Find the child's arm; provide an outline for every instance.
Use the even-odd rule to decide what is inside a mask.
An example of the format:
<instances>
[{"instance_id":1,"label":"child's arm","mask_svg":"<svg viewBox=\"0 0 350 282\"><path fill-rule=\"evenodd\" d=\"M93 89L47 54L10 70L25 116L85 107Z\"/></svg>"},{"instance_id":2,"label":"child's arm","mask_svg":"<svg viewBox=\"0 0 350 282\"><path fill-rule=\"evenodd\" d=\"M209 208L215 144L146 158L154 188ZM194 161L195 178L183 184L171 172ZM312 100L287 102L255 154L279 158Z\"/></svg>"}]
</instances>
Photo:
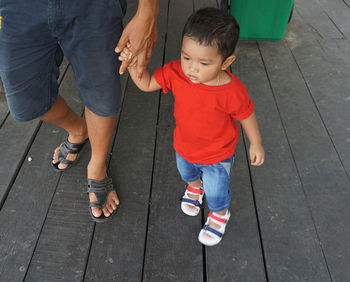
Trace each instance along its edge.
<instances>
[{"instance_id":1,"label":"child's arm","mask_svg":"<svg viewBox=\"0 0 350 282\"><path fill-rule=\"evenodd\" d=\"M137 57L129 64L128 69L129 73L132 79L136 85L139 89L145 92L150 92L155 91L161 89L161 87L157 82L154 76L150 74L147 70L144 70L142 75L140 79L137 76ZM125 47L123 51L122 51L118 60L125 61L131 58L131 53L127 47Z\"/></svg>"},{"instance_id":2,"label":"child's arm","mask_svg":"<svg viewBox=\"0 0 350 282\"><path fill-rule=\"evenodd\" d=\"M259 166L264 163L265 154L261 141L261 137L256 118L254 111L249 117L245 119L240 121L244 131L246 134L249 140L250 144L249 155L250 155L251 165Z\"/></svg>"}]
</instances>

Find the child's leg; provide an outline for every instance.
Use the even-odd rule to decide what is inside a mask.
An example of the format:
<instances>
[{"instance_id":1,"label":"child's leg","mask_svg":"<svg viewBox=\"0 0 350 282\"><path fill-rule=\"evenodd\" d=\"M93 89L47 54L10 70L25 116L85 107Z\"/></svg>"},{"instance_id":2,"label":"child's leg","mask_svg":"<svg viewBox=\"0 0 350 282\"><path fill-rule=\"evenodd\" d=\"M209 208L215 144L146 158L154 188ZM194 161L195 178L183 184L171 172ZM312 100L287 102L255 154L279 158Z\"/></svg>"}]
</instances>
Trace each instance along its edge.
<instances>
[{"instance_id":1,"label":"child's leg","mask_svg":"<svg viewBox=\"0 0 350 282\"><path fill-rule=\"evenodd\" d=\"M203 244L210 245L214 245L220 242L222 235L225 230L226 224L230 216L228 209L231 198L231 193L229 187L231 169L234 161L234 156L233 156L219 163L201 167L202 173L203 187L210 212L206 223L200 234L199 239Z\"/></svg>"},{"instance_id":2,"label":"child's leg","mask_svg":"<svg viewBox=\"0 0 350 282\"><path fill-rule=\"evenodd\" d=\"M177 168L182 178L188 185L186 188L185 194L182 198L182 210L187 214L193 216L197 215L199 211L202 200L201 199L203 197L202 184L200 177L201 174L199 168L194 164L190 163L184 159L176 153ZM191 202L191 199L196 200ZM200 200L200 203L196 202Z\"/></svg>"},{"instance_id":3,"label":"child's leg","mask_svg":"<svg viewBox=\"0 0 350 282\"><path fill-rule=\"evenodd\" d=\"M231 169L234 161L234 156L233 156L221 162L215 164L203 166L201 168L202 174L203 188L205 193L209 211L221 214L225 214L227 209L229 206L231 198L231 192L229 186Z\"/></svg>"}]
</instances>

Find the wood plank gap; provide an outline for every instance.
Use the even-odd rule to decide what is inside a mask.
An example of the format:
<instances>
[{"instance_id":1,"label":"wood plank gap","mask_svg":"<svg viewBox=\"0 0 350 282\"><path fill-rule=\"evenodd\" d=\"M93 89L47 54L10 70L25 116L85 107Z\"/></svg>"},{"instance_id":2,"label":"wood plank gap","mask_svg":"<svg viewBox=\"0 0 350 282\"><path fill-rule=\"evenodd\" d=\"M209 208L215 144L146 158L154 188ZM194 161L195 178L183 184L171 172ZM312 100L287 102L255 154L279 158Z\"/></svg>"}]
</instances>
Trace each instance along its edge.
<instances>
[{"instance_id":1,"label":"wood plank gap","mask_svg":"<svg viewBox=\"0 0 350 282\"><path fill-rule=\"evenodd\" d=\"M343 0L344 4L348 7L350 8L350 3L349 3L344 0Z\"/></svg>"},{"instance_id":2,"label":"wood plank gap","mask_svg":"<svg viewBox=\"0 0 350 282\"><path fill-rule=\"evenodd\" d=\"M259 236L260 245L261 249L264 268L265 276L266 281L268 282L269 280L267 268L267 263L266 259L264 246L262 236L261 225L257 207L257 203L255 193L254 184L250 166L249 165L250 161L249 157L249 153L247 149L248 145L244 132L241 126L239 126L240 128L242 139L244 146L243 145L245 152L247 162L247 166L249 175L249 179L251 184L252 197L253 201L255 214ZM233 73L232 66L230 66L230 70L232 74ZM262 59L262 55L260 52L260 56Z\"/></svg>"},{"instance_id":3,"label":"wood plank gap","mask_svg":"<svg viewBox=\"0 0 350 282\"><path fill-rule=\"evenodd\" d=\"M20 170L31 147L38 132L42 124L42 121L39 121L34 131L34 132L29 141L26 148L25 149L23 154L19 161L17 166L14 172L4 193L2 198L0 200L0 212L6 200L9 192L11 190L12 186L15 181Z\"/></svg>"},{"instance_id":4,"label":"wood plank gap","mask_svg":"<svg viewBox=\"0 0 350 282\"><path fill-rule=\"evenodd\" d=\"M3 120L0 125L0 129L1 129L3 125L6 121L10 114L9 112L8 112Z\"/></svg>"},{"instance_id":5,"label":"wood plank gap","mask_svg":"<svg viewBox=\"0 0 350 282\"><path fill-rule=\"evenodd\" d=\"M247 163L247 167L250 181L251 185L252 197L254 205L254 209L256 218L260 244L261 249L264 268L265 276L265 278L267 282L269 281L269 277L267 268L267 264L265 252L262 235L261 226L260 220L257 207L257 203L255 193L254 184L250 164L249 166L250 161L249 157L249 153L247 149L248 145L248 143L244 134L244 132L241 126L240 125L240 129L243 143L244 143L244 147Z\"/></svg>"},{"instance_id":6,"label":"wood plank gap","mask_svg":"<svg viewBox=\"0 0 350 282\"><path fill-rule=\"evenodd\" d=\"M248 165L247 166L249 175L249 179L251 184L252 197L253 201L255 214L259 236L260 245L261 249L264 268L265 276L265 278L267 282L269 281L268 275L266 258L265 253L264 246L262 238L262 234L260 221L258 212L256 198L255 194L254 187L253 179L250 166ZM247 164L249 164L250 163L248 150L247 149L248 143L246 139L246 137L243 130L241 126L239 126L240 128L242 141L243 141ZM231 65L230 68L231 73L233 73L233 70ZM262 56L260 52L260 56L262 59Z\"/></svg>"},{"instance_id":7,"label":"wood plank gap","mask_svg":"<svg viewBox=\"0 0 350 282\"><path fill-rule=\"evenodd\" d=\"M68 63L61 72L61 74L59 78L57 84L58 82L58 87L60 86L69 68L70 64Z\"/></svg>"},{"instance_id":8,"label":"wood plank gap","mask_svg":"<svg viewBox=\"0 0 350 282\"><path fill-rule=\"evenodd\" d=\"M266 74L269 84L276 106L279 117L281 121L282 128L284 133L287 138L286 139L289 149L291 153L292 160L296 169L298 177L304 196L306 200L306 206L310 214L310 215L318 241L318 242L322 242L318 232L317 226L315 221L307 194L303 183L301 178L299 169L294 155L293 150L288 137L287 131L283 122L282 116L280 110L278 106L277 101L272 85L264 58L258 42L257 41L257 45L261 58ZM333 281L323 247L321 243L319 245L327 270L329 276L331 281ZM319 111L312 96L309 88L302 73L301 74L302 76L313 102L315 105L319 115L320 115L323 125L325 126ZM249 166L249 174L251 178L251 170ZM299 71L301 72L299 65L297 64ZM292 54L294 61L295 59L294 54ZM255 195L254 197L254 204L255 202ZM257 216L257 218L259 224L259 219ZM259 226L259 233L260 231L260 224ZM263 245L262 246L262 250L264 250ZM267 270L265 263L265 270ZM326 128L328 136L329 134ZM254 188L253 190L253 196L254 194ZM264 263L265 261L265 255L264 257ZM268 277L268 272L266 276ZM332 143L334 146L333 140ZM253 181L252 184L253 187Z\"/></svg>"},{"instance_id":9,"label":"wood plank gap","mask_svg":"<svg viewBox=\"0 0 350 282\"><path fill-rule=\"evenodd\" d=\"M145 240L143 257L141 275L141 281L145 280L144 279L144 274L146 258L147 244L150 214L151 205L152 193L153 182L154 178L155 166L156 161L153 161L149 191L148 209L147 214L147 219L145 233ZM157 117L155 134L154 143L153 160L157 159L156 158L157 146L158 132L158 128L160 116L161 99L162 95L162 90L159 90L158 99L158 106ZM162 56L162 61L161 65L164 65L165 61L165 54L166 50L165 46L167 45L167 32L165 32L164 35L164 40ZM168 28L169 16L169 11L170 1L168 1L167 10L166 22L166 26L165 30L169 29Z\"/></svg>"},{"instance_id":10,"label":"wood plank gap","mask_svg":"<svg viewBox=\"0 0 350 282\"><path fill-rule=\"evenodd\" d=\"M166 27L165 29L166 31L164 35L164 41L162 58L162 67L165 63L166 53L166 49L168 38L168 31L167 33L169 23L169 19L170 15L169 16L170 6L170 0L168 0L167 10L166 21ZM157 135L158 125L159 127L160 116L161 100L163 95L162 94L162 89L159 90L160 95L159 95L157 120L156 125L156 133ZM153 176L153 170L152 172L152 178ZM147 224L147 228L148 230L148 226ZM143 276L143 272L142 270L142 274ZM147 240L146 243L147 245Z\"/></svg>"},{"instance_id":11,"label":"wood plank gap","mask_svg":"<svg viewBox=\"0 0 350 282\"><path fill-rule=\"evenodd\" d=\"M61 173L57 181L56 186L53 193L52 194L51 199L49 205L49 207L46 212L45 217L41 226L40 230L38 234L40 234L37 239L34 246L28 265L31 265L33 257L37 248L37 247L39 240L41 234L45 225L46 220L52 204L58 186L61 178L62 176L62 174ZM27 267L25 273L24 278L23 276L23 281L25 281L29 270L31 268Z\"/></svg>"},{"instance_id":12,"label":"wood plank gap","mask_svg":"<svg viewBox=\"0 0 350 282\"><path fill-rule=\"evenodd\" d=\"M326 11L323 12L326 14L326 15L334 25L339 32L343 37L342 39L347 39L347 37L345 35L334 21Z\"/></svg>"},{"instance_id":13,"label":"wood plank gap","mask_svg":"<svg viewBox=\"0 0 350 282\"><path fill-rule=\"evenodd\" d=\"M145 240L143 256L141 274L141 281L143 281L144 277L144 273L146 258L147 245L149 220L150 220L150 212L151 206L152 192L154 176L155 168L155 161L153 161L152 166L150 184L149 190L148 205L147 216L145 232ZM157 159L156 158L157 146L158 130L158 127L156 126L154 142L153 160ZM159 114L160 102L159 100L157 119L159 118ZM164 57L163 55L163 59L164 61ZM161 96L160 94L159 97ZM158 124L158 119L157 122Z\"/></svg>"},{"instance_id":14,"label":"wood plank gap","mask_svg":"<svg viewBox=\"0 0 350 282\"><path fill-rule=\"evenodd\" d=\"M117 118L113 136L111 141L109 151L106 158L107 168L107 173L108 171L111 159L113 153L113 149L116 141L117 132L119 127L120 122L123 112L125 98L125 94L128 83L131 81L129 74L127 72L126 76L127 75L125 79L125 83L121 91L122 91L121 104L121 110L118 117Z\"/></svg>"},{"instance_id":15,"label":"wood plank gap","mask_svg":"<svg viewBox=\"0 0 350 282\"><path fill-rule=\"evenodd\" d=\"M95 234L96 227L96 223L95 222L91 233L90 240L90 242L86 257L85 258L85 266L83 271L82 280L83 281L85 281L86 280L85 275L86 277L87 270L89 263L90 255L93 243L93 239Z\"/></svg>"}]
</instances>

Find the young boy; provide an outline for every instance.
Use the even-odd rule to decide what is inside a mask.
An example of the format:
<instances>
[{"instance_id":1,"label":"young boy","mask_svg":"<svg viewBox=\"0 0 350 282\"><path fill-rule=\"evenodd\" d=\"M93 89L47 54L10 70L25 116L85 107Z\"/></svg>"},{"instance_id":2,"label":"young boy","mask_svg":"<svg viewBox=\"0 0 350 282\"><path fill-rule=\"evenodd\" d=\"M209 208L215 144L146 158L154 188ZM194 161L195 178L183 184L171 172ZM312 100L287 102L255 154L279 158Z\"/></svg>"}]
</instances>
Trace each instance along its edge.
<instances>
[{"instance_id":1,"label":"young boy","mask_svg":"<svg viewBox=\"0 0 350 282\"><path fill-rule=\"evenodd\" d=\"M242 83L232 74L227 69L236 58L234 52L239 37L239 27L235 19L229 14L216 8L204 8L191 15L184 27L182 41L181 60L171 62L158 69L151 75L145 71L140 79L136 77L136 58L129 68L130 75L137 86L144 91L154 91L162 88L166 94L171 89L175 98L174 109L174 114L176 121L176 127L174 133L174 146L176 153L177 166L183 180L187 183L185 193L181 201L181 208L184 213L191 216L195 216L199 213L202 202L203 194L205 194L210 212L207 220L198 237L201 243L210 246L218 244L221 240L230 216L228 208L230 204L230 193L229 184L231 168L235 157L234 153L239 134L239 129L234 119L239 120L250 142L250 154L251 164L258 166L263 163L265 154L261 142L261 138L254 112L253 102L249 99L246 89ZM121 52L119 60L129 60L131 56L130 45Z\"/></svg>"}]
</instances>

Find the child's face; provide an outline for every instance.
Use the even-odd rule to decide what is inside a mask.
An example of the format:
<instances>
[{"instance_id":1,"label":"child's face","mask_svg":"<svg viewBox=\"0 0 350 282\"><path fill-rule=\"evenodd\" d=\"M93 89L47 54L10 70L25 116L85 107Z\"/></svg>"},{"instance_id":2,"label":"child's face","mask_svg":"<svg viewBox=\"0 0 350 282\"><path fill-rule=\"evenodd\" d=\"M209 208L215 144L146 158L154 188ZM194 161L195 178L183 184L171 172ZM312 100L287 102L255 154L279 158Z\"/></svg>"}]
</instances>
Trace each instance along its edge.
<instances>
[{"instance_id":1,"label":"child's face","mask_svg":"<svg viewBox=\"0 0 350 282\"><path fill-rule=\"evenodd\" d=\"M218 51L217 46L207 46L201 45L196 41L189 37L185 36L182 43L181 60L181 64L182 70L187 77L194 83L200 83L214 86L219 84L218 76L219 72L227 68L223 61L223 57Z\"/></svg>"}]
</instances>

